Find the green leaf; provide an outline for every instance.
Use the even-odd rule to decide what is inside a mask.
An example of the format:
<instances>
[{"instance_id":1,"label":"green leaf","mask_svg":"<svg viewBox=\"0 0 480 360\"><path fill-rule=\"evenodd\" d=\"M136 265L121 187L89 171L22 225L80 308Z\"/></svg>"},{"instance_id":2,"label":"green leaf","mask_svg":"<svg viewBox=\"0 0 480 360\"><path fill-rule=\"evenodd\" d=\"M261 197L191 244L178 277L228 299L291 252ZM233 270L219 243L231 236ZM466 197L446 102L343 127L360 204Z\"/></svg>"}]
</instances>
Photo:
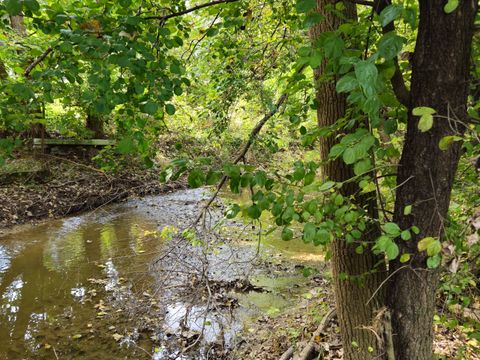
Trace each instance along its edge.
<instances>
[{"instance_id":1,"label":"green leaf","mask_svg":"<svg viewBox=\"0 0 480 360\"><path fill-rule=\"evenodd\" d=\"M14 16L19 15L22 10L22 1L20 0L5 0L4 3L6 9L9 14L10 15Z\"/></svg>"},{"instance_id":2,"label":"green leaf","mask_svg":"<svg viewBox=\"0 0 480 360\"><path fill-rule=\"evenodd\" d=\"M315 238L314 243L316 246L320 245L324 245L328 243L330 241L331 237L331 236L330 232L324 229L319 229L316 234Z\"/></svg>"},{"instance_id":3,"label":"green leaf","mask_svg":"<svg viewBox=\"0 0 480 360\"><path fill-rule=\"evenodd\" d=\"M416 107L412 110L412 114L416 116L431 115L435 114L436 112L433 108L427 107L421 106L423 107Z\"/></svg>"},{"instance_id":4,"label":"green leaf","mask_svg":"<svg viewBox=\"0 0 480 360\"><path fill-rule=\"evenodd\" d=\"M35 12L39 10L40 8L40 7L39 3L35 0L24 0L24 3L25 5L30 11Z\"/></svg>"},{"instance_id":5,"label":"green leaf","mask_svg":"<svg viewBox=\"0 0 480 360\"><path fill-rule=\"evenodd\" d=\"M188 185L192 188L197 188L203 185L205 181L205 177L204 172L199 169L193 169L190 173L188 177Z\"/></svg>"},{"instance_id":6,"label":"green leaf","mask_svg":"<svg viewBox=\"0 0 480 360\"><path fill-rule=\"evenodd\" d=\"M376 89L376 83L378 76L378 72L377 68L374 63L364 60L366 61L360 61L355 64L355 75L364 93L367 98L372 97L376 92L375 87Z\"/></svg>"},{"instance_id":7,"label":"green leaf","mask_svg":"<svg viewBox=\"0 0 480 360\"><path fill-rule=\"evenodd\" d=\"M400 235L401 231L399 227L396 223L390 222L389 223L385 223L383 226L384 231L388 234L391 235L396 236Z\"/></svg>"},{"instance_id":8,"label":"green leaf","mask_svg":"<svg viewBox=\"0 0 480 360\"><path fill-rule=\"evenodd\" d=\"M241 210L238 204L232 204L227 210L225 214L225 215L227 219L231 219L235 218L240 211Z\"/></svg>"},{"instance_id":9,"label":"green leaf","mask_svg":"<svg viewBox=\"0 0 480 360\"><path fill-rule=\"evenodd\" d=\"M396 132L398 128L398 124L396 119L389 119L385 121L384 126L385 132L390 135Z\"/></svg>"},{"instance_id":10,"label":"green leaf","mask_svg":"<svg viewBox=\"0 0 480 360\"><path fill-rule=\"evenodd\" d=\"M305 208L306 211L313 215L317 210L318 204L316 200L310 200L310 201L306 203Z\"/></svg>"},{"instance_id":11,"label":"green leaf","mask_svg":"<svg viewBox=\"0 0 480 360\"><path fill-rule=\"evenodd\" d=\"M279 202L278 202L274 204L271 211L272 215L275 216L275 217L280 215L283 209L283 204Z\"/></svg>"},{"instance_id":12,"label":"green leaf","mask_svg":"<svg viewBox=\"0 0 480 360\"><path fill-rule=\"evenodd\" d=\"M337 206L341 206L343 204L344 200L343 196L340 194L338 194L335 196L334 203Z\"/></svg>"},{"instance_id":13,"label":"green leaf","mask_svg":"<svg viewBox=\"0 0 480 360\"><path fill-rule=\"evenodd\" d=\"M284 228L281 235L282 240L287 241L291 240L293 237L293 232L290 228L286 227L284 227Z\"/></svg>"},{"instance_id":14,"label":"green leaf","mask_svg":"<svg viewBox=\"0 0 480 360\"><path fill-rule=\"evenodd\" d=\"M308 29L321 22L325 17L320 14L321 13L315 12L310 12L306 17L304 21L303 26L306 29Z\"/></svg>"},{"instance_id":15,"label":"green leaf","mask_svg":"<svg viewBox=\"0 0 480 360\"><path fill-rule=\"evenodd\" d=\"M303 234L303 239L305 243L313 242L315 238L316 234L316 226L312 223L307 223L304 225Z\"/></svg>"},{"instance_id":16,"label":"green leaf","mask_svg":"<svg viewBox=\"0 0 480 360\"><path fill-rule=\"evenodd\" d=\"M256 219L260 218L262 210L255 204L254 204L247 208L247 214L250 218L255 219Z\"/></svg>"},{"instance_id":17,"label":"green leaf","mask_svg":"<svg viewBox=\"0 0 480 360\"><path fill-rule=\"evenodd\" d=\"M353 164L357 160L355 151L353 148L349 147L343 153L342 157L345 163L349 165Z\"/></svg>"},{"instance_id":18,"label":"green leaf","mask_svg":"<svg viewBox=\"0 0 480 360\"><path fill-rule=\"evenodd\" d=\"M437 238L436 240L430 243L427 248L427 255L430 256L434 256L440 253L442 248L441 243Z\"/></svg>"},{"instance_id":19,"label":"green leaf","mask_svg":"<svg viewBox=\"0 0 480 360\"><path fill-rule=\"evenodd\" d=\"M390 60L397 56L402 49L405 39L397 35L393 31L383 35L378 44L378 51L380 55L386 59L384 60Z\"/></svg>"},{"instance_id":20,"label":"green leaf","mask_svg":"<svg viewBox=\"0 0 480 360\"><path fill-rule=\"evenodd\" d=\"M206 36L209 37L216 36L214 35L218 34L219 29L216 27L212 27L208 29L206 33Z\"/></svg>"},{"instance_id":21,"label":"green leaf","mask_svg":"<svg viewBox=\"0 0 480 360\"><path fill-rule=\"evenodd\" d=\"M254 180L256 185L260 187L264 187L266 183L267 179L266 173L263 171L257 171L254 176Z\"/></svg>"},{"instance_id":22,"label":"green leaf","mask_svg":"<svg viewBox=\"0 0 480 360\"><path fill-rule=\"evenodd\" d=\"M302 167L297 167L294 172L292 176L295 181L299 181L303 179L305 175L305 169Z\"/></svg>"},{"instance_id":23,"label":"green leaf","mask_svg":"<svg viewBox=\"0 0 480 360\"><path fill-rule=\"evenodd\" d=\"M125 154L133 152L134 148L135 150L135 145L132 138L130 137L126 137L122 139L121 139L118 144L117 147L118 152L121 154Z\"/></svg>"},{"instance_id":24,"label":"green leaf","mask_svg":"<svg viewBox=\"0 0 480 360\"><path fill-rule=\"evenodd\" d=\"M399 17L402 13L404 9L402 5L393 4L388 6L381 12L379 17L382 27L384 27Z\"/></svg>"},{"instance_id":25,"label":"green leaf","mask_svg":"<svg viewBox=\"0 0 480 360\"><path fill-rule=\"evenodd\" d=\"M385 253L389 260L393 260L397 257L399 253L399 249L397 245L390 237L383 235L378 238L375 245L374 244L374 249L381 251Z\"/></svg>"},{"instance_id":26,"label":"green leaf","mask_svg":"<svg viewBox=\"0 0 480 360\"><path fill-rule=\"evenodd\" d=\"M411 254L407 253L405 253L401 255L400 260L401 263L405 263L409 261L411 257Z\"/></svg>"},{"instance_id":27,"label":"green leaf","mask_svg":"<svg viewBox=\"0 0 480 360\"><path fill-rule=\"evenodd\" d=\"M387 245L385 251L385 253L389 260L394 260L399 254L399 250L398 246L394 241L390 240L390 241Z\"/></svg>"},{"instance_id":28,"label":"green leaf","mask_svg":"<svg viewBox=\"0 0 480 360\"><path fill-rule=\"evenodd\" d=\"M408 205L406 206L405 207L403 213L406 216L411 214L412 210L412 205Z\"/></svg>"},{"instance_id":29,"label":"green leaf","mask_svg":"<svg viewBox=\"0 0 480 360\"><path fill-rule=\"evenodd\" d=\"M418 127L421 132L425 132L431 129L433 125L433 116L428 114L421 116L421 117L418 124Z\"/></svg>"},{"instance_id":30,"label":"green leaf","mask_svg":"<svg viewBox=\"0 0 480 360\"><path fill-rule=\"evenodd\" d=\"M345 149L344 145L340 144L335 144L330 150L329 157L331 158L335 158L342 154L343 153Z\"/></svg>"},{"instance_id":31,"label":"green leaf","mask_svg":"<svg viewBox=\"0 0 480 360\"><path fill-rule=\"evenodd\" d=\"M463 140L462 139L462 138L458 136L444 136L439 142L439 146L440 150L444 151L448 150L448 147L454 142Z\"/></svg>"},{"instance_id":32,"label":"green leaf","mask_svg":"<svg viewBox=\"0 0 480 360\"><path fill-rule=\"evenodd\" d=\"M183 91L182 87L180 86L176 86L175 85L174 90L175 95L179 96L182 95Z\"/></svg>"},{"instance_id":33,"label":"green leaf","mask_svg":"<svg viewBox=\"0 0 480 360\"><path fill-rule=\"evenodd\" d=\"M323 49L327 58L330 59L335 59L339 58L342 54L345 47L345 44L343 40L338 33L330 33L323 43Z\"/></svg>"},{"instance_id":34,"label":"green leaf","mask_svg":"<svg viewBox=\"0 0 480 360\"><path fill-rule=\"evenodd\" d=\"M419 251L425 251L430 243L435 240L434 238L430 237L426 237L424 238L418 242L417 247Z\"/></svg>"},{"instance_id":35,"label":"green leaf","mask_svg":"<svg viewBox=\"0 0 480 360\"><path fill-rule=\"evenodd\" d=\"M401 235L402 240L403 240L407 241L411 239L411 234L409 230L406 230L402 231L400 235Z\"/></svg>"},{"instance_id":36,"label":"green leaf","mask_svg":"<svg viewBox=\"0 0 480 360\"><path fill-rule=\"evenodd\" d=\"M449 14L456 10L459 4L459 0L448 0L444 7L444 12L447 14Z\"/></svg>"},{"instance_id":37,"label":"green leaf","mask_svg":"<svg viewBox=\"0 0 480 360\"><path fill-rule=\"evenodd\" d=\"M415 116L420 116L420 121L419 119L418 127L420 131L425 132L431 129L433 125L433 116L436 112L435 110L429 107L417 107L412 110L412 114Z\"/></svg>"},{"instance_id":38,"label":"green leaf","mask_svg":"<svg viewBox=\"0 0 480 360\"><path fill-rule=\"evenodd\" d=\"M441 257L440 255L436 255L432 257L429 257L427 260L427 267L431 269L437 268L440 265L441 261Z\"/></svg>"},{"instance_id":39,"label":"green leaf","mask_svg":"<svg viewBox=\"0 0 480 360\"><path fill-rule=\"evenodd\" d=\"M412 232L418 235L420 233L420 229L416 226L412 226L411 228Z\"/></svg>"},{"instance_id":40,"label":"green leaf","mask_svg":"<svg viewBox=\"0 0 480 360\"><path fill-rule=\"evenodd\" d=\"M240 174L240 170L239 166L231 164L229 164L224 166L224 170L226 175L231 178L239 178L241 173Z\"/></svg>"},{"instance_id":41,"label":"green leaf","mask_svg":"<svg viewBox=\"0 0 480 360\"><path fill-rule=\"evenodd\" d=\"M314 171L310 171L305 175L304 182L304 186L307 186L313 183L315 179L316 173Z\"/></svg>"},{"instance_id":42,"label":"green leaf","mask_svg":"<svg viewBox=\"0 0 480 360\"><path fill-rule=\"evenodd\" d=\"M430 256L434 256L440 253L442 246L441 248L441 243L439 240L432 237L425 237L425 238L419 241L417 245L419 251L427 251L427 255Z\"/></svg>"},{"instance_id":43,"label":"green leaf","mask_svg":"<svg viewBox=\"0 0 480 360\"><path fill-rule=\"evenodd\" d=\"M355 175L360 175L365 173L372 169L372 165L370 159L364 159L354 164L354 171Z\"/></svg>"},{"instance_id":44,"label":"green leaf","mask_svg":"<svg viewBox=\"0 0 480 360\"><path fill-rule=\"evenodd\" d=\"M338 80L336 84L336 88L337 92L341 93L344 92L350 92L358 88L359 84L357 79L354 75L353 73L349 73Z\"/></svg>"},{"instance_id":45,"label":"green leaf","mask_svg":"<svg viewBox=\"0 0 480 360\"><path fill-rule=\"evenodd\" d=\"M169 115L174 115L176 111L175 106L172 104L166 104L165 107L166 113Z\"/></svg>"},{"instance_id":46,"label":"green leaf","mask_svg":"<svg viewBox=\"0 0 480 360\"><path fill-rule=\"evenodd\" d=\"M158 104L154 102L149 100L141 107L142 112L152 115L153 115L157 112L158 108Z\"/></svg>"},{"instance_id":47,"label":"green leaf","mask_svg":"<svg viewBox=\"0 0 480 360\"><path fill-rule=\"evenodd\" d=\"M334 187L335 186L335 182L331 181L327 181L320 186L318 190L321 192L326 191Z\"/></svg>"},{"instance_id":48,"label":"green leaf","mask_svg":"<svg viewBox=\"0 0 480 360\"><path fill-rule=\"evenodd\" d=\"M210 170L207 174L206 179L206 184L209 185L213 185L217 183L220 179L221 177L221 173L217 171Z\"/></svg>"},{"instance_id":49,"label":"green leaf","mask_svg":"<svg viewBox=\"0 0 480 360\"><path fill-rule=\"evenodd\" d=\"M316 0L297 0L296 7L297 12L300 13L305 13L315 8L316 6Z\"/></svg>"}]
</instances>

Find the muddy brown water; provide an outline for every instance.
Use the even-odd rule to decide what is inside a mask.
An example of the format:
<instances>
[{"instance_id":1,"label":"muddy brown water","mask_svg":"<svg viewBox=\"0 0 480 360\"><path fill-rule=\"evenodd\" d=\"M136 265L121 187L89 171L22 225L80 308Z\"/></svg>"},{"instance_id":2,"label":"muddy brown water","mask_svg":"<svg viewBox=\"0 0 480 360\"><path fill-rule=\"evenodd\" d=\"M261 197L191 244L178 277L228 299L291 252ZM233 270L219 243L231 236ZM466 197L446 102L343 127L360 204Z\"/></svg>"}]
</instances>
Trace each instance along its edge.
<instances>
[{"instance_id":1,"label":"muddy brown water","mask_svg":"<svg viewBox=\"0 0 480 360\"><path fill-rule=\"evenodd\" d=\"M155 281L150 265L162 252L165 240L147 235L168 225L182 227L194 218L199 208L198 204L206 198L206 191L202 189L177 191L169 194L136 200L99 209L91 213L59 220L54 220L35 226L26 226L0 233L0 359L95 359L182 358L165 350L161 342L161 335L139 334L136 329L128 330L129 314L124 314L124 309L115 305L112 294L125 294L155 303L147 287ZM256 313L277 313L289 305L288 297L283 294L304 281L300 274L274 278L267 273L258 272L251 282L269 291L235 294L243 311L242 321ZM276 236L268 236L260 248L267 249L272 258L288 257L299 263L321 261L321 252L317 249L298 242L285 243ZM185 315L185 306L177 299L170 304L167 316L158 320L166 323L175 332L180 318ZM222 336L228 336L231 341L241 330L241 323L237 322L226 335L222 329ZM216 333L206 331L206 341L215 341ZM193 320L190 330L198 331L200 327ZM211 326L215 331L215 319L207 319ZM257 246L252 241L248 246L251 250Z\"/></svg>"}]
</instances>

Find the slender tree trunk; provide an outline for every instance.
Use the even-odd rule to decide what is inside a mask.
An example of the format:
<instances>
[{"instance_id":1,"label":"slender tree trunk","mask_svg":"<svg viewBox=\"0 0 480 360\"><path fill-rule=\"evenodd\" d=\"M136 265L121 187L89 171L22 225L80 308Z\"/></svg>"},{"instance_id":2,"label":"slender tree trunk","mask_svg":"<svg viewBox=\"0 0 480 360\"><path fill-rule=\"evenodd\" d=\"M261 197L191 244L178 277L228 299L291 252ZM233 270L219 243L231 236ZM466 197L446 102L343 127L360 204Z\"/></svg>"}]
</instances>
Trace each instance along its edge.
<instances>
[{"instance_id":1,"label":"slender tree trunk","mask_svg":"<svg viewBox=\"0 0 480 360\"><path fill-rule=\"evenodd\" d=\"M453 143L446 151L440 150L438 145L443 136L463 134L468 118L466 106L468 93L469 63L474 20L478 5L472 0L460 1L457 9L448 15L444 11L445 0L420 1L420 19L417 39L412 68L411 95L407 133L398 172L398 187L396 197L394 220L403 230L415 225L422 231L411 240L399 243L402 252L413 254L408 268L397 262L391 264L392 277L388 287L388 303L391 310L396 360L432 359L433 328L432 323L435 307L435 291L438 285L439 276L438 271L427 269L425 252L418 253L417 246L419 240L427 236L443 238L444 232L444 225L448 210L453 181L461 153L461 143ZM418 130L418 118L411 114L412 109L419 106L427 106L435 109L439 117L435 117L433 128L423 133ZM404 208L408 205L414 206L411 215L404 216Z\"/></svg>"},{"instance_id":2,"label":"slender tree trunk","mask_svg":"<svg viewBox=\"0 0 480 360\"><path fill-rule=\"evenodd\" d=\"M88 113L87 115L86 124L86 128L92 132L93 134L93 138L99 139L104 137L105 136L104 131L104 124L103 119L99 116L94 114Z\"/></svg>"},{"instance_id":3,"label":"slender tree trunk","mask_svg":"<svg viewBox=\"0 0 480 360\"><path fill-rule=\"evenodd\" d=\"M332 267L337 313L342 336L344 352L344 359L351 360L382 359L383 346L377 342L377 338L373 328L374 319L380 309L384 304L384 292L381 288L374 298L370 299L385 277L385 269L380 266L376 271L371 272L382 260L367 249L363 254L357 254L355 249L359 244L349 244L343 239L336 239L332 245ZM317 109L318 123L320 127L330 126L346 115L346 95L337 93L335 80L320 79L327 64L323 63L315 72L318 110ZM343 21L331 12L326 10L326 6L335 4L336 0L317 0L317 11L326 18L312 29L311 36L313 41L326 31L334 31ZM327 162L323 168L323 175L334 181L342 182L354 176L352 167L345 164L343 160L339 159L335 161ZM343 194L347 196L354 196L358 206L363 207L372 217L376 217L375 204L375 198L358 196L359 190L357 184L351 183L342 187ZM320 149L322 159L327 159L331 148L337 141L335 136L321 138ZM372 242L380 234L377 225L371 225L367 230L362 241ZM356 19L356 6L350 3L345 3L346 7L345 14L349 19ZM343 281L341 274L345 274L349 277Z\"/></svg>"},{"instance_id":4,"label":"slender tree trunk","mask_svg":"<svg viewBox=\"0 0 480 360\"><path fill-rule=\"evenodd\" d=\"M10 16L10 22L12 29L16 31L20 36L25 37L27 36L27 32L24 23L24 19L23 15L19 15L15 16ZM29 127L27 131L25 132L27 137L35 138L36 137L44 137L46 132L45 126L43 123L33 122ZM38 106L38 108L33 109L31 113L41 115L39 116L44 117L44 112L41 106Z\"/></svg>"}]
</instances>

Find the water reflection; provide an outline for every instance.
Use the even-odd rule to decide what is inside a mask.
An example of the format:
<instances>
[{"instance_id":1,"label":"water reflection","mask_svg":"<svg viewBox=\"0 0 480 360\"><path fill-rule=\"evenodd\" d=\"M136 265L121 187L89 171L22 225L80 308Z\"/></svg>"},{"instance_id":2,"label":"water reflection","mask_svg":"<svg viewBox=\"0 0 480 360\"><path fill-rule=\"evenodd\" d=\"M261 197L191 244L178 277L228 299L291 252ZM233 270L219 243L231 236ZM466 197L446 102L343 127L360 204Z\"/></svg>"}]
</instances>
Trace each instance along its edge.
<instances>
[{"instance_id":1,"label":"water reflection","mask_svg":"<svg viewBox=\"0 0 480 360\"><path fill-rule=\"evenodd\" d=\"M110 208L111 212L100 212L39 225L0 237L0 359L55 359L57 355L61 359L134 359L149 358L148 351L152 351L154 358L163 358L164 348L151 348L151 343L144 340L144 348L139 350L138 345L127 347L129 339L137 340L138 334L122 334L123 340L115 341L103 316L98 316L106 299L92 294L96 292L91 283L101 284L111 298L117 298L117 288L125 288L145 300L143 284L150 281L149 265L162 251L162 244L158 237L150 236L166 225L183 226L196 216L198 209L198 202L205 198L201 189L195 189L130 202ZM176 302L168 311L165 324L173 332L178 332L180 318L185 318L183 325L195 334L204 328L206 341L213 341L219 334L225 344L231 342L240 325L236 322L224 328L228 321L212 315L205 316L205 308L201 306L190 308L187 319L185 306ZM234 279L245 273L252 264L241 256L247 254L247 259L252 259L253 251L234 253L226 250L216 255L215 270L220 272L220 280ZM271 297L265 301L280 308L285 305L274 303ZM279 240L272 236L266 239L267 244ZM129 284L123 284L125 278L130 280ZM295 248L295 253L301 253L300 248ZM145 302L138 302L139 306L144 306ZM310 249L306 248L302 251L308 253Z\"/></svg>"},{"instance_id":2,"label":"water reflection","mask_svg":"<svg viewBox=\"0 0 480 360\"><path fill-rule=\"evenodd\" d=\"M10 264L10 257L5 247L0 244L0 274L4 271L9 268Z\"/></svg>"},{"instance_id":3,"label":"water reflection","mask_svg":"<svg viewBox=\"0 0 480 360\"><path fill-rule=\"evenodd\" d=\"M142 232L156 230L157 224L142 217L141 212L131 211L120 211L114 216L102 216L102 214L86 215L28 228L0 238L0 359L43 358L54 358L52 352L45 352L45 344L54 344L62 338L69 338L75 330L74 326L83 326L95 319L96 312L93 306L83 304L91 278L107 278L106 289L111 290L117 286L121 272L126 273L150 261L148 255L136 260L136 255L148 251L152 252L158 242L148 242L140 236ZM72 322L72 329L58 329L58 318ZM106 347L117 346L114 342Z\"/></svg>"}]
</instances>

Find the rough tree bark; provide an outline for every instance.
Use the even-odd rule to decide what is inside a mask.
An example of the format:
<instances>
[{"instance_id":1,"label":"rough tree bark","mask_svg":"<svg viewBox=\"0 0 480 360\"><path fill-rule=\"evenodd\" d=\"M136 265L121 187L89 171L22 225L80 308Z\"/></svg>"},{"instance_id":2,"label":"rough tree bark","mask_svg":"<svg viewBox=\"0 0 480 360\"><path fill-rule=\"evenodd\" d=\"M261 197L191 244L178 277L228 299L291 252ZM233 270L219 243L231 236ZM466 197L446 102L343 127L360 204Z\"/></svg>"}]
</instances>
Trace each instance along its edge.
<instances>
[{"instance_id":1,"label":"rough tree bark","mask_svg":"<svg viewBox=\"0 0 480 360\"><path fill-rule=\"evenodd\" d=\"M385 269L378 265L383 260L367 250L362 254L357 254L355 249L359 244L349 244L343 239L336 239L332 245L332 267L337 313L342 336L345 360L352 360L381 359L383 351L381 344L377 343L377 338L372 328L376 314L384 304L384 290L379 290L373 299L369 300L385 278ZM336 92L336 80L327 80L320 78L324 72L326 64L324 63L315 71L318 126L327 127L332 125L345 116L346 108L346 96ZM326 18L311 30L310 34L313 42L325 31L333 31L344 21L325 8L335 4L336 0L317 0L317 11ZM354 176L352 167L345 164L342 160L327 162L322 169L323 175L334 181L342 182ZM341 188L344 196L354 196L358 206L365 208L372 217L376 217L375 210L375 197L358 197L359 187L353 182ZM335 136L321 138L320 149L322 159L327 159L331 148L337 141ZM379 234L379 228L375 225L371 225L367 230L362 241L373 242ZM356 19L356 8L352 3L345 3L346 7L345 14L349 19ZM341 280L341 273L349 275L348 280ZM358 282L358 276L363 280ZM377 267L377 271L371 271Z\"/></svg>"},{"instance_id":2,"label":"rough tree bark","mask_svg":"<svg viewBox=\"0 0 480 360\"><path fill-rule=\"evenodd\" d=\"M395 360L432 359L433 328L432 323L435 307L435 293L438 283L438 271L428 270L426 264L426 254L417 252L418 241L426 236L442 237L444 233L443 229L448 210L453 181L461 153L461 144L457 142L449 146L447 151L440 150L438 144L444 136L462 134L468 121L468 116L466 107L469 81L469 66L474 20L477 9L477 1L469 0L460 1L457 9L448 15L444 11L445 0L420 1L420 17L416 47L413 56L410 105L409 110L408 127L403 151L398 170L398 187L396 197L394 220L403 230L415 225L420 228L421 233L410 241L399 243L402 252L413 254L409 268L402 267L399 262L392 263L390 271L393 275L388 285L387 301L392 314L395 354ZM435 109L438 115L431 130L423 133L418 130L418 117L412 116L412 109L419 106L427 106ZM404 216L404 208L408 205L413 205L412 215Z\"/></svg>"}]
</instances>

